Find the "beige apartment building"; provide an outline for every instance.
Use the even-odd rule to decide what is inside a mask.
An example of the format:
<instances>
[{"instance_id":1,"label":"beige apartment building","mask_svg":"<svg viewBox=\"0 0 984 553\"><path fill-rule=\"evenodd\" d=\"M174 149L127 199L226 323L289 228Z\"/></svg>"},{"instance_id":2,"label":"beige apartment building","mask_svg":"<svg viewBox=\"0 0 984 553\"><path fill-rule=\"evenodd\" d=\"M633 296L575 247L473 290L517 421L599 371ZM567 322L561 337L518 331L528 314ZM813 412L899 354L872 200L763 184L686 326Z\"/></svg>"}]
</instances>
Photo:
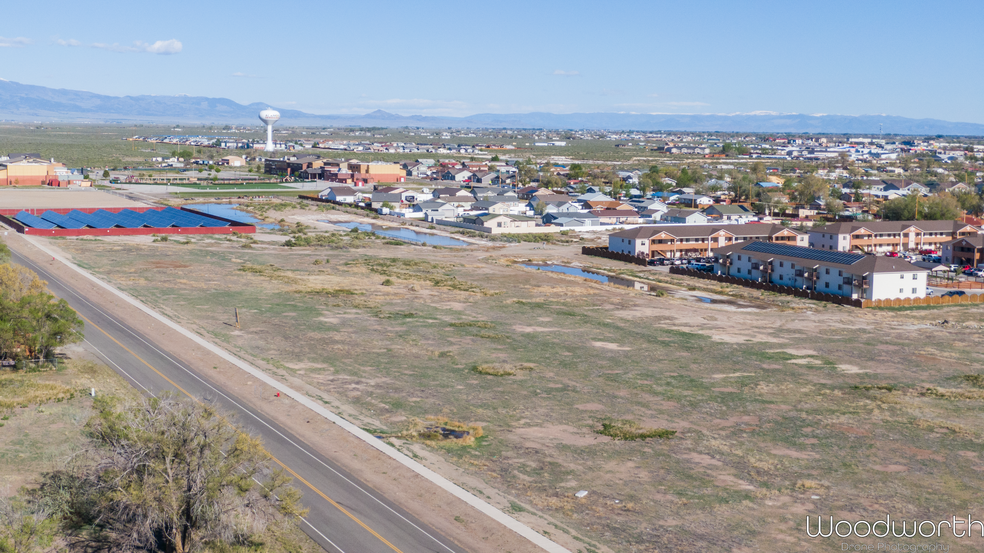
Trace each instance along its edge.
<instances>
[{"instance_id":1,"label":"beige apartment building","mask_svg":"<svg viewBox=\"0 0 984 553\"><path fill-rule=\"evenodd\" d=\"M838 223L815 229L809 230L809 246L825 250L848 252L869 252L902 251L928 249L940 249L943 243L956 239L980 234L981 229L959 221L948 220L946 221L887 221Z\"/></svg>"}]
</instances>

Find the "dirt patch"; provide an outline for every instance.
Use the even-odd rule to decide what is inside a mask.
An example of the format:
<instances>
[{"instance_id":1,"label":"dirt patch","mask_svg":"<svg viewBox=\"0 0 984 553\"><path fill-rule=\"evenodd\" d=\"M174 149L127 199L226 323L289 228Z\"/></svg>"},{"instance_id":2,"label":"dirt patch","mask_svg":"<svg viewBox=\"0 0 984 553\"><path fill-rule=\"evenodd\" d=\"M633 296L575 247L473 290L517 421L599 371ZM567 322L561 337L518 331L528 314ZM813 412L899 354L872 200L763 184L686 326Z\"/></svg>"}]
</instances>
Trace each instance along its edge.
<instances>
[{"instance_id":1,"label":"dirt patch","mask_svg":"<svg viewBox=\"0 0 984 553\"><path fill-rule=\"evenodd\" d=\"M785 448L775 448L770 450L772 454L800 459L814 459L818 457L818 454L810 452L803 452Z\"/></svg>"},{"instance_id":2,"label":"dirt patch","mask_svg":"<svg viewBox=\"0 0 984 553\"><path fill-rule=\"evenodd\" d=\"M522 333L537 332L552 332L559 331L562 329L556 328L541 327L533 326L515 325L512 327L514 331Z\"/></svg>"},{"instance_id":3,"label":"dirt patch","mask_svg":"<svg viewBox=\"0 0 984 553\"><path fill-rule=\"evenodd\" d=\"M574 408L585 411L601 411L606 409L603 405L596 403L587 403L583 404L575 405Z\"/></svg>"},{"instance_id":4,"label":"dirt patch","mask_svg":"<svg viewBox=\"0 0 984 553\"><path fill-rule=\"evenodd\" d=\"M518 439L527 446L543 448L553 448L559 445L567 445L584 446L598 444L613 441L610 437L579 430L569 425L548 425L550 426L518 428L508 433L506 438Z\"/></svg>"},{"instance_id":5,"label":"dirt patch","mask_svg":"<svg viewBox=\"0 0 984 553\"><path fill-rule=\"evenodd\" d=\"M143 263L142 266L151 269L183 269L190 268L191 264L174 261L166 260L160 259L162 260L154 260Z\"/></svg>"},{"instance_id":6,"label":"dirt patch","mask_svg":"<svg viewBox=\"0 0 984 553\"><path fill-rule=\"evenodd\" d=\"M632 348L620 346L619 344L615 343L605 342L593 341L589 343L595 347L609 350L628 351L632 349Z\"/></svg>"},{"instance_id":7,"label":"dirt patch","mask_svg":"<svg viewBox=\"0 0 984 553\"><path fill-rule=\"evenodd\" d=\"M910 469L905 466L894 464L888 464L886 465L873 465L871 468L877 471L881 472L898 473L902 472L906 472Z\"/></svg>"}]
</instances>

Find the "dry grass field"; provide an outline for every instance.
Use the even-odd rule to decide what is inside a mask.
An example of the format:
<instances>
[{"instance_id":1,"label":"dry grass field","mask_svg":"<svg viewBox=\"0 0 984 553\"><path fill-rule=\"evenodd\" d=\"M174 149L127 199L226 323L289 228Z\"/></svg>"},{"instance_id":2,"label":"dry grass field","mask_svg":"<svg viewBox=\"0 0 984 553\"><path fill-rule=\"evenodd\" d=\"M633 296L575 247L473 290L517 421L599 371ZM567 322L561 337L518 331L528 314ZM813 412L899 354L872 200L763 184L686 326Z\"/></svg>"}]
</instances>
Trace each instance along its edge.
<instances>
[{"instance_id":1,"label":"dry grass field","mask_svg":"<svg viewBox=\"0 0 984 553\"><path fill-rule=\"evenodd\" d=\"M834 550L840 541L808 539L803 525L807 514L871 520L884 515L932 520L981 511L984 423L982 379L984 356L980 305L906 310L857 310L661 275L661 296L518 267L517 259L588 264L647 277L651 272L612 261L578 255L578 245L475 246L448 250L337 235L317 247L289 248L279 245L286 237L261 233L256 240L195 238L189 243L153 243L143 238L49 241L82 265L184 324L204 332L231 349L301 378L323 392L320 399L411 455L443 458L481 483L472 490L496 489L513 497L512 509L520 519L547 516L554 531L575 534L587 552ZM983 542L939 538L957 551L977 550ZM292 223L311 214L294 209L266 214ZM440 436L440 428L468 431L470 439ZM236 306L243 317L241 330L232 325Z\"/></svg>"}]
</instances>

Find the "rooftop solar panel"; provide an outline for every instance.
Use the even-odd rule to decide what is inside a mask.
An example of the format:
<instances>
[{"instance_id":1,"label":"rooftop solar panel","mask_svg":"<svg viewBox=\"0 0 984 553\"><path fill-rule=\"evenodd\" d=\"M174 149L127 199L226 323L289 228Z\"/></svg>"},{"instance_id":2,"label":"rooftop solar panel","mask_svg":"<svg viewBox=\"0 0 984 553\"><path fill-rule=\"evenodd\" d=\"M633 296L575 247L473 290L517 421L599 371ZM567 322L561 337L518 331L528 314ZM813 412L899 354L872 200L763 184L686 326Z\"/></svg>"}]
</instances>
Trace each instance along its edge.
<instances>
[{"instance_id":1,"label":"rooftop solar panel","mask_svg":"<svg viewBox=\"0 0 984 553\"><path fill-rule=\"evenodd\" d=\"M67 229L81 229L85 227L86 223L78 221L73 218L48 210L41 215L41 218L55 224L59 227Z\"/></svg>"},{"instance_id":2,"label":"rooftop solar panel","mask_svg":"<svg viewBox=\"0 0 984 553\"><path fill-rule=\"evenodd\" d=\"M32 228L49 229L54 229L58 225L31 214L23 211L15 215L14 219Z\"/></svg>"},{"instance_id":3,"label":"rooftop solar panel","mask_svg":"<svg viewBox=\"0 0 984 553\"><path fill-rule=\"evenodd\" d=\"M822 250L819 249L758 241L754 241L740 249L760 253L802 258L814 261L846 265L851 265L865 259L866 255L853 253Z\"/></svg>"}]
</instances>

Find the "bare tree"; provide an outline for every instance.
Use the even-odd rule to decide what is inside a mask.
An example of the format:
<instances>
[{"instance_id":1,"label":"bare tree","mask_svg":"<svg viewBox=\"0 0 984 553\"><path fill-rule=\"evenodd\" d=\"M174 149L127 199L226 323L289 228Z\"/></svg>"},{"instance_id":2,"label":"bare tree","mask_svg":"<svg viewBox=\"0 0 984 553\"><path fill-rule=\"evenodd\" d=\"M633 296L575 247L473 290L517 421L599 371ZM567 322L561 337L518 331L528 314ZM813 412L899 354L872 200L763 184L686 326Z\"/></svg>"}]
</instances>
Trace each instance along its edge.
<instances>
[{"instance_id":1,"label":"bare tree","mask_svg":"<svg viewBox=\"0 0 984 553\"><path fill-rule=\"evenodd\" d=\"M219 414L214 407L177 399L169 395L128 404L104 398L95 400L98 413L88 422L92 461L81 465L73 476L64 471L48 475L40 493L48 497L61 493L66 496L61 519L71 550L87 551L192 553L205 550L210 543L247 544L273 524L305 514L299 504L300 493L288 485L289 479L280 471L270 471L269 456L258 439L243 433Z\"/></svg>"}]
</instances>

